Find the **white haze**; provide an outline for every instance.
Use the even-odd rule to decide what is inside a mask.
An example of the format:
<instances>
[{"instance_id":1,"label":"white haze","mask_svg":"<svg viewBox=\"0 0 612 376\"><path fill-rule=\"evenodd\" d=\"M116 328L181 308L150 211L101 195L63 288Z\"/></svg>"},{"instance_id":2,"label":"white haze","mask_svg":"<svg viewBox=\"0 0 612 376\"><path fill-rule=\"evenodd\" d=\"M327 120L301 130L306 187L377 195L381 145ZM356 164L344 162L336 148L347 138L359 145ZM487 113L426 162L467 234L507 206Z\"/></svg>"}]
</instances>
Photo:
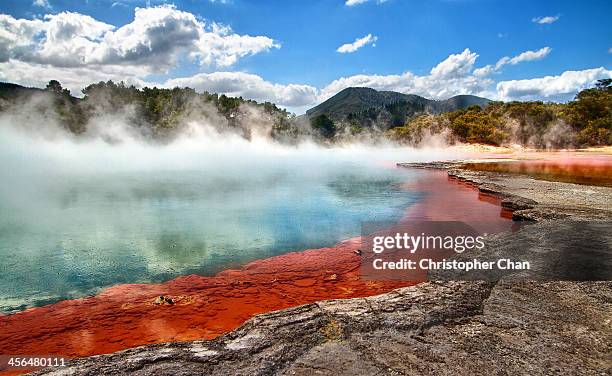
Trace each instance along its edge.
<instances>
[{"instance_id":1,"label":"white haze","mask_svg":"<svg viewBox=\"0 0 612 376\"><path fill-rule=\"evenodd\" d=\"M26 110L18 113L8 113L0 117L0 177L4 181L11 176L37 172L43 175L54 174L94 174L119 172L195 170L208 172L213 176L257 177L292 168L295 174L317 175L336 172L347 164L364 167L389 166L396 162L441 160L462 157L456 152L449 151L443 144L432 142L433 147L408 148L389 143L348 143L332 147L321 145L306 139L296 145L287 145L276 142L256 132L251 132L252 137L249 141L235 132L219 131L219 126L199 119L186 121L180 134L170 142L165 144L150 142L125 121L125 115L97 117L89 122L86 135L76 136L60 127L52 117Z\"/></svg>"}]
</instances>

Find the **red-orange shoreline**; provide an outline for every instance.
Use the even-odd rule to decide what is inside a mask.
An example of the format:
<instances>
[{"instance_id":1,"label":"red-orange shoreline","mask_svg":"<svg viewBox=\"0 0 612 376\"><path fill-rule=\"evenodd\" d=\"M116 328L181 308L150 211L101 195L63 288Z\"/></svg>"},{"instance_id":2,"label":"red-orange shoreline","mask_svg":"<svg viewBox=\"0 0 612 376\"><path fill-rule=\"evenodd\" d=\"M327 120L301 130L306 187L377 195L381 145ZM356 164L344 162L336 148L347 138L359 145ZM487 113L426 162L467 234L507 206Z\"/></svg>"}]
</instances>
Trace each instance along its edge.
<instances>
[{"instance_id":1,"label":"red-orange shoreline","mask_svg":"<svg viewBox=\"0 0 612 376\"><path fill-rule=\"evenodd\" d=\"M360 246L359 237L344 241L333 247L293 252L251 262L239 269L223 271L212 277L194 275L182 276L161 284L125 284L109 287L94 296L59 302L0 317L0 354L16 354L59 355L67 357L79 357L112 352L145 344L214 338L239 326L254 315L326 299L363 297L384 293L396 288L416 284L409 281L366 281L361 279L359 272L360 258L355 252ZM498 222L500 229L509 227L510 221L501 209L498 198L480 193L470 185L448 178L444 171L432 171L424 174L424 178L414 186L429 193L423 200L407 209L403 219L454 220L476 219ZM171 298L173 304L158 304L160 295Z\"/></svg>"}]
</instances>

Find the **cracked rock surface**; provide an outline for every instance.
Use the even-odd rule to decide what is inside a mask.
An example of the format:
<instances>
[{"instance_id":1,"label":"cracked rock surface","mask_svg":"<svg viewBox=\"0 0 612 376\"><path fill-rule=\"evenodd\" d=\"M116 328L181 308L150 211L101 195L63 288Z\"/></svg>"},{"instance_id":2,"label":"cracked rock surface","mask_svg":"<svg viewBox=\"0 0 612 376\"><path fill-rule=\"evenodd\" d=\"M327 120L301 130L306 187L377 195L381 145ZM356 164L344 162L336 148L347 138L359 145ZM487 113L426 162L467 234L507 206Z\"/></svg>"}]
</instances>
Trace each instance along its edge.
<instances>
[{"instance_id":1,"label":"cracked rock surface","mask_svg":"<svg viewBox=\"0 0 612 376\"><path fill-rule=\"evenodd\" d=\"M413 374L460 375L521 374L539 375L562 374L600 375L611 373L612 335L612 284L608 282L542 282L526 281L509 283L463 282L425 283L369 298L325 301L257 316L235 331L214 340L147 346L73 361L68 368L43 370L38 374L53 375L77 374L82 375L192 375L409 375Z\"/></svg>"}]
</instances>

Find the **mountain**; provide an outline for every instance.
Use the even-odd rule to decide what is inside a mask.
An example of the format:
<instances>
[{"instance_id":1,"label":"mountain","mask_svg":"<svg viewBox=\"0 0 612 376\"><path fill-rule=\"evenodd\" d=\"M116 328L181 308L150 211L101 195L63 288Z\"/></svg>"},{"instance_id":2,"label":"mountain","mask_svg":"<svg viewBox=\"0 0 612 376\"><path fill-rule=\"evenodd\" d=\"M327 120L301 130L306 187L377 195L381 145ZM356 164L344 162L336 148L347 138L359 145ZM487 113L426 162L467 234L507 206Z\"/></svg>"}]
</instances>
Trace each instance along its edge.
<instances>
[{"instance_id":1,"label":"mountain","mask_svg":"<svg viewBox=\"0 0 612 376\"><path fill-rule=\"evenodd\" d=\"M24 87L16 84L4 82L0 82L0 112L11 103L18 99L22 99L37 93L43 92L43 90L35 88Z\"/></svg>"},{"instance_id":2,"label":"mountain","mask_svg":"<svg viewBox=\"0 0 612 376\"><path fill-rule=\"evenodd\" d=\"M436 114L466 108L472 105L478 105L484 108L491 100L471 95L458 95L442 101L432 100L414 94L406 94L390 91L378 91L374 89L361 87L351 87L343 90L327 100L307 111L306 115L311 118L324 114L335 122L346 122L362 126L370 126L375 125L389 128L403 124L411 117L419 113L428 112Z\"/></svg>"},{"instance_id":3,"label":"mountain","mask_svg":"<svg viewBox=\"0 0 612 376\"><path fill-rule=\"evenodd\" d=\"M352 87L343 90L332 97L311 109L305 112L310 118L322 114L324 114L335 120L339 120L347 115L351 113L357 113L368 109L372 107L380 107L389 104L400 102L421 103L425 104L426 99L415 95L410 95L389 91L379 91L370 88Z\"/></svg>"},{"instance_id":4,"label":"mountain","mask_svg":"<svg viewBox=\"0 0 612 376\"><path fill-rule=\"evenodd\" d=\"M453 111L460 109L464 109L469 107L473 105L477 105L484 108L492 101L489 99L472 95L457 95L445 100L439 101L433 101L437 107L437 113Z\"/></svg>"}]
</instances>

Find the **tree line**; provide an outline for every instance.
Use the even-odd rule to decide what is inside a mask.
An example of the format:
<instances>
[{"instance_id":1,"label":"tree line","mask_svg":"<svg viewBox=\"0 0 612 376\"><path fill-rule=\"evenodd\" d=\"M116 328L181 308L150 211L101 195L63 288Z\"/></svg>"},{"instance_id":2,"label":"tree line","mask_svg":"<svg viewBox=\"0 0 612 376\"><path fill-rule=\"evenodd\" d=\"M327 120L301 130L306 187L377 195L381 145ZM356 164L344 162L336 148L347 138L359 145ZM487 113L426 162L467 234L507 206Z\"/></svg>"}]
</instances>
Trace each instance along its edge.
<instances>
[{"instance_id":1,"label":"tree line","mask_svg":"<svg viewBox=\"0 0 612 376\"><path fill-rule=\"evenodd\" d=\"M452 111L437 115L423 114L415 117L401 126L393 128L387 132L388 137L403 143L418 144L435 135L443 135L449 142L478 143L494 145L503 145L513 143L536 148L558 148L612 145L612 79L598 80L594 87L580 91L573 100L567 103L545 103L540 101L522 102L492 102L483 108L476 105L463 110Z\"/></svg>"}]
</instances>

